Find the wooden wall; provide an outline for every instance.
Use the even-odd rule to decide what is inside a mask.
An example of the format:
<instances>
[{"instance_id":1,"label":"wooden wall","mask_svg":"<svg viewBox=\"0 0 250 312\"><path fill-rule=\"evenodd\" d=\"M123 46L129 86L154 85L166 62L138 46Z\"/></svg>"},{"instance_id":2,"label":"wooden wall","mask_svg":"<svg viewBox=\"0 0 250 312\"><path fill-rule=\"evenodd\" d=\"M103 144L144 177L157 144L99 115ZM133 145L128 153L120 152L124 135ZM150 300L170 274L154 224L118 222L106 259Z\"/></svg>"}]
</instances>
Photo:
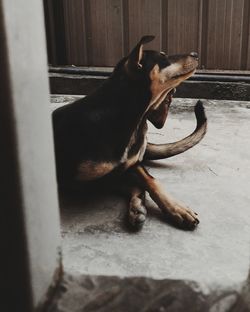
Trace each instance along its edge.
<instances>
[{"instance_id":1,"label":"wooden wall","mask_svg":"<svg viewBox=\"0 0 250 312\"><path fill-rule=\"evenodd\" d=\"M112 66L135 45L142 35L149 34L156 35L156 39L146 47L164 51L170 54L182 53L194 51L198 52L200 56L200 67L207 69L228 69L245 70L250 69L250 0L44 0L46 20L49 56L50 63L54 65L65 64L70 64L88 66Z\"/></svg>"}]
</instances>

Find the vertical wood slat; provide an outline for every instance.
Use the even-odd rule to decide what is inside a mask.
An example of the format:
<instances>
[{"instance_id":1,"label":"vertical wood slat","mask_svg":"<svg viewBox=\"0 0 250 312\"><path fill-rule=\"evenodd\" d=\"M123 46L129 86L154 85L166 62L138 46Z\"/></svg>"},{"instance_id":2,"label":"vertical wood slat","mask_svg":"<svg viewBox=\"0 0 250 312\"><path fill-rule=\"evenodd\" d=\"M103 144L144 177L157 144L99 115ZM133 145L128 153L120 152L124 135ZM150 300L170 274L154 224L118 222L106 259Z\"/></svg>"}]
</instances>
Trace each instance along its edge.
<instances>
[{"instance_id":1,"label":"vertical wood slat","mask_svg":"<svg viewBox=\"0 0 250 312\"><path fill-rule=\"evenodd\" d=\"M161 33L162 29L161 24L162 23L161 18L162 13L161 12L161 0L135 0L137 1L132 0L128 0L128 22L129 44L129 49L132 49L135 45L140 39L144 35L155 35L156 37L154 40L146 45L146 49L152 49L161 50Z\"/></svg>"},{"instance_id":2,"label":"vertical wood slat","mask_svg":"<svg viewBox=\"0 0 250 312\"><path fill-rule=\"evenodd\" d=\"M168 19L167 30L166 34L168 43L168 49L167 53L169 54L188 53L194 51L198 52L199 48L199 0L168 0Z\"/></svg>"},{"instance_id":3,"label":"vertical wood slat","mask_svg":"<svg viewBox=\"0 0 250 312\"><path fill-rule=\"evenodd\" d=\"M53 13L56 20L54 27L56 47L53 52L53 35L50 40L50 59L57 58L58 65L64 61L69 64L92 66L114 66L121 57L128 54L141 37L146 34L152 34L157 37L153 42L146 45L146 49L163 50L169 54L186 53L193 51L199 52L200 58L200 67L211 69L250 69L250 0L135 0L53 0L54 11L63 7L63 17L59 18L57 12ZM66 52L61 51L63 47L63 34L65 38ZM59 26L64 23L60 33ZM47 20L51 18L47 11ZM66 53L66 61L63 54Z\"/></svg>"},{"instance_id":4,"label":"vertical wood slat","mask_svg":"<svg viewBox=\"0 0 250 312\"><path fill-rule=\"evenodd\" d=\"M206 0L200 0L199 13L199 40L198 38L199 46L198 50L199 54L199 59L200 59L199 63L199 67L203 69L206 68L207 51L208 23L208 1Z\"/></svg>"},{"instance_id":5,"label":"vertical wood slat","mask_svg":"<svg viewBox=\"0 0 250 312\"><path fill-rule=\"evenodd\" d=\"M46 24L47 48L48 52L49 62L53 65L65 64L67 62L65 44L66 44L65 40L65 36L64 17L62 4L61 0L43 0L44 11Z\"/></svg>"},{"instance_id":6,"label":"vertical wood slat","mask_svg":"<svg viewBox=\"0 0 250 312\"><path fill-rule=\"evenodd\" d=\"M88 65L87 52L86 36L87 34L85 24L85 19L84 0L74 0L74 6L71 0L63 0L62 4L63 8L65 24L66 53L67 57L67 62L70 64L75 64Z\"/></svg>"},{"instance_id":7,"label":"vertical wood slat","mask_svg":"<svg viewBox=\"0 0 250 312\"><path fill-rule=\"evenodd\" d=\"M44 11L46 23L45 25L46 27L47 47L48 58L51 64L56 64L57 60L56 51L56 46L55 29L53 13L53 5L52 1L46 0L43 1L44 7Z\"/></svg>"},{"instance_id":8,"label":"vertical wood slat","mask_svg":"<svg viewBox=\"0 0 250 312\"><path fill-rule=\"evenodd\" d=\"M89 32L87 36L88 54L89 65L100 66L113 66L123 55L123 38L122 15L123 15L122 8L123 8L121 0L85 0L87 5L86 6L86 15L88 26L88 32Z\"/></svg>"},{"instance_id":9,"label":"vertical wood slat","mask_svg":"<svg viewBox=\"0 0 250 312\"><path fill-rule=\"evenodd\" d=\"M55 63L60 65L65 63L68 62L66 55L66 50L65 29L65 24L63 8L61 0L53 0L51 5L50 6L50 7L52 11L51 13L54 21L53 29L54 33L51 39L56 41L51 44L55 46L55 48L56 58ZM51 1L49 0L44 0L47 1Z\"/></svg>"},{"instance_id":10,"label":"vertical wood slat","mask_svg":"<svg viewBox=\"0 0 250 312\"><path fill-rule=\"evenodd\" d=\"M244 50L246 51L245 56L242 63L242 69L250 69L250 0L245 0L245 13L246 11L245 20L245 48ZM245 60L245 64L243 63Z\"/></svg>"},{"instance_id":11,"label":"vertical wood slat","mask_svg":"<svg viewBox=\"0 0 250 312\"><path fill-rule=\"evenodd\" d=\"M243 26L242 33L241 52L241 69L243 69L243 70L247 68L248 54L249 56L250 51L248 47L249 42L249 38L250 32L249 33L250 25L250 0L244 0L243 17L243 22L242 20Z\"/></svg>"},{"instance_id":12,"label":"vertical wood slat","mask_svg":"<svg viewBox=\"0 0 250 312\"><path fill-rule=\"evenodd\" d=\"M247 62L246 69L248 69L249 71L250 67L250 32L249 30L248 37L248 47ZM250 27L250 18L249 20L249 29Z\"/></svg>"},{"instance_id":13,"label":"vertical wood slat","mask_svg":"<svg viewBox=\"0 0 250 312\"><path fill-rule=\"evenodd\" d=\"M241 69L241 48L243 29L243 18L244 14L243 10L244 6L244 0L210 0L208 10L208 21L207 54L207 68L234 69Z\"/></svg>"}]
</instances>

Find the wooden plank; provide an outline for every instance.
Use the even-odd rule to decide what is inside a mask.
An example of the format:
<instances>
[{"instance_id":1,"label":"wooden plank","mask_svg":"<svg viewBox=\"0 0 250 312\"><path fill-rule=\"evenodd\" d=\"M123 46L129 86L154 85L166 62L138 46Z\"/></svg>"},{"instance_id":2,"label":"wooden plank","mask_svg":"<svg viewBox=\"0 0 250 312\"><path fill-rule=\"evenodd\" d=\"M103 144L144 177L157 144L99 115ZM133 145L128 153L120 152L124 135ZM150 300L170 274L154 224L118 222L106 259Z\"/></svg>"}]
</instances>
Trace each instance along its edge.
<instances>
[{"instance_id":1,"label":"wooden plank","mask_svg":"<svg viewBox=\"0 0 250 312\"><path fill-rule=\"evenodd\" d=\"M88 64L98 66L113 66L119 61L123 54L123 31L122 24L123 8L121 0L86 0L86 18L88 34L87 33L88 56Z\"/></svg>"},{"instance_id":2,"label":"wooden plank","mask_svg":"<svg viewBox=\"0 0 250 312\"><path fill-rule=\"evenodd\" d=\"M101 67L79 66L71 66L65 65L67 66L49 66L49 72L52 73L59 74L65 74L74 76L78 76L101 77L106 77L110 76L114 69L114 67ZM218 77L218 81L219 83L221 77L225 76L230 79L230 75L231 76L233 80L236 76L242 78L239 78L239 81L243 80L250 75L250 70L219 70L197 69L195 75L190 79L188 80L195 80L196 76L198 77L200 75L207 76L208 78L215 75ZM206 80L205 77L204 80ZM224 80L224 78L221 79Z\"/></svg>"},{"instance_id":3,"label":"wooden plank","mask_svg":"<svg viewBox=\"0 0 250 312\"><path fill-rule=\"evenodd\" d=\"M240 69L241 59L242 33L243 26L244 0L210 0L208 7L208 23L207 46L207 63L206 61L207 68L232 69Z\"/></svg>"},{"instance_id":4,"label":"wooden plank","mask_svg":"<svg viewBox=\"0 0 250 312\"><path fill-rule=\"evenodd\" d=\"M244 10L243 21L242 39L241 58L241 69L243 70L248 68L249 70L250 68L250 0L244 0L244 7L243 12Z\"/></svg>"},{"instance_id":5,"label":"wooden plank","mask_svg":"<svg viewBox=\"0 0 250 312\"><path fill-rule=\"evenodd\" d=\"M49 62L54 65L61 65L66 64L66 45L65 36L64 23L63 4L61 0L55 0L51 1L47 0L44 0L44 9L46 25L48 50Z\"/></svg>"},{"instance_id":6,"label":"wooden plank","mask_svg":"<svg viewBox=\"0 0 250 312\"><path fill-rule=\"evenodd\" d=\"M228 46L229 51L228 56L229 54L229 60L227 68L233 69L237 69L241 67L241 54L243 35L243 27L244 5L244 0L232 0L232 4L230 10L230 16L228 16L228 23L230 23L231 29L230 37L229 42L229 48Z\"/></svg>"},{"instance_id":7,"label":"wooden plank","mask_svg":"<svg viewBox=\"0 0 250 312\"><path fill-rule=\"evenodd\" d=\"M80 65L87 65L88 63L87 59L86 36L86 29L84 19L85 12L84 5L84 0L74 0L74 3L70 0L63 0L64 15L65 25L66 51L67 59L67 64Z\"/></svg>"},{"instance_id":8,"label":"wooden plank","mask_svg":"<svg viewBox=\"0 0 250 312\"><path fill-rule=\"evenodd\" d=\"M247 62L246 69L249 70L250 70L250 30L249 30L248 37L248 46L247 50L248 54L247 55ZM249 23L249 29L250 29L250 21Z\"/></svg>"},{"instance_id":9,"label":"wooden plank","mask_svg":"<svg viewBox=\"0 0 250 312\"><path fill-rule=\"evenodd\" d=\"M67 63L66 62L66 45L65 30L64 26L65 26L64 16L63 7L63 2L60 0L54 0L53 3L53 12L54 26L56 45L56 61L58 65Z\"/></svg>"},{"instance_id":10,"label":"wooden plank","mask_svg":"<svg viewBox=\"0 0 250 312\"><path fill-rule=\"evenodd\" d=\"M199 20L199 37L198 41L199 43L199 47L198 51L199 53L199 57L200 61L199 62L199 66L201 69L205 69L206 67L207 53L207 45L208 21L208 1L206 0L202 0L200 1Z\"/></svg>"},{"instance_id":11,"label":"wooden plank","mask_svg":"<svg viewBox=\"0 0 250 312\"><path fill-rule=\"evenodd\" d=\"M167 16L168 20L167 27L166 39L168 43L167 46L167 53L169 54L188 53L192 51L198 52L199 48L199 23L200 7L199 0L168 0L167 12Z\"/></svg>"},{"instance_id":12,"label":"wooden plank","mask_svg":"<svg viewBox=\"0 0 250 312\"><path fill-rule=\"evenodd\" d=\"M44 9L45 21L46 32L47 46L48 59L49 63L54 65L57 64L56 51L56 40L55 33L54 16L53 5L52 1L47 0L43 0Z\"/></svg>"},{"instance_id":13,"label":"wooden plank","mask_svg":"<svg viewBox=\"0 0 250 312\"><path fill-rule=\"evenodd\" d=\"M245 53L245 62L246 66L242 69L245 69L250 70L250 0L245 0L245 13L246 11L245 20L245 40L242 42L245 42L245 46L243 46Z\"/></svg>"},{"instance_id":14,"label":"wooden plank","mask_svg":"<svg viewBox=\"0 0 250 312\"><path fill-rule=\"evenodd\" d=\"M44 0L45 4L49 58L51 64L73 64L79 66L114 66L123 55L127 55L142 36L146 34L152 34L157 37L153 42L146 45L146 49L162 50L169 54L188 53L192 51L198 52L200 56L200 68L242 70L250 69L250 0L135 0L56 0L52 1Z\"/></svg>"},{"instance_id":15,"label":"wooden plank","mask_svg":"<svg viewBox=\"0 0 250 312\"><path fill-rule=\"evenodd\" d=\"M250 95L250 86L248 83L230 82L204 81L202 82L194 81L185 81L177 88L177 92L175 97L179 97L217 99L221 99L243 101L249 101ZM76 75L58 74L50 73L50 86L52 94L78 94L86 95L92 92L102 84L106 81L107 77L93 77L81 75Z\"/></svg>"},{"instance_id":16,"label":"wooden plank","mask_svg":"<svg viewBox=\"0 0 250 312\"><path fill-rule=\"evenodd\" d=\"M150 43L146 44L146 49L153 49L160 50L162 45L161 42L161 24L162 20L161 18L162 14L161 5L161 0L154 0L156 1L148 0L138 0L136 1L132 0L128 0L128 24L129 22L128 28L129 40L128 38L129 44L129 49L132 49L142 36L147 35L154 35L156 36L155 40Z\"/></svg>"}]
</instances>

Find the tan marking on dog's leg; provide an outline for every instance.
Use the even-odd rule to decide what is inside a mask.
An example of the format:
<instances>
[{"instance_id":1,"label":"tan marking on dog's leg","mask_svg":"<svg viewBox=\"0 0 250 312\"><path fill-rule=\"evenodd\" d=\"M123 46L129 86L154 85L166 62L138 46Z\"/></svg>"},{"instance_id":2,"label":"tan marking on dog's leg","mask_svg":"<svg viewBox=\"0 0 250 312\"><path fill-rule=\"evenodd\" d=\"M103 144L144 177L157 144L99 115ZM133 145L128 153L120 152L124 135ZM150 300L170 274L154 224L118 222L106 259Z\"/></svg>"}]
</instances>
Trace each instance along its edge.
<instances>
[{"instance_id":1,"label":"tan marking on dog's leg","mask_svg":"<svg viewBox=\"0 0 250 312\"><path fill-rule=\"evenodd\" d=\"M162 187L160 183L149 174L146 169L141 166L136 166L134 169L138 176L141 180L145 188L149 193L151 198L152 198L162 211L166 213L171 219L181 227L189 229L194 229L199 222L195 213L186 207L182 204L178 202L170 195L165 192Z\"/></svg>"},{"instance_id":2,"label":"tan marking on dog's leg","mask_svg":"<svg viewBox=\"0 0 250 312\"><path fill-rule=\"evenodd\" d=\"M94 180L103 176L109 173L115 168L115 164L111 162L97 162L88 160L81 163L78 168L77 173L76 179L79 181L89 181Z\"/></svg>"}]
</instances>

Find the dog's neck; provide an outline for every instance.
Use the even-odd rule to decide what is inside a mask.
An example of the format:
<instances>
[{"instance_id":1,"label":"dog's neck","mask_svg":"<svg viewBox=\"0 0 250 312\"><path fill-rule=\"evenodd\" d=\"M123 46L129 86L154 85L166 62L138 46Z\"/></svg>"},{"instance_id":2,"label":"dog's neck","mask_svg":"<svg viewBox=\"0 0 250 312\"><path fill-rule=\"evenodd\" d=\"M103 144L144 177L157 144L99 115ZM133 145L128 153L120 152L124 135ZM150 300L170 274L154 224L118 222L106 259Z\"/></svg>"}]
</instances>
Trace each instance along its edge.
<instances>
[{"instance_id":1,"label":"dog's neck","mask_svg":"<svg viewBox=\"0 0 250 312\"><path fill-rule=\"evenodd\" d=\"M93 102L98 103L98 105L109 112L109 116L113 116L109 126L113 129L112 137L119 139L118 147L120 145L122 150L131 144L131 137L143 136L144 130L143 130L146 126L146 112L151 99L150 91L145 91L146 88L142 86L131 85L126 80L122 83L117 83L110 79L108 79L99 89L88 97L93 98Z\"/></svg>"}]
</instances>

